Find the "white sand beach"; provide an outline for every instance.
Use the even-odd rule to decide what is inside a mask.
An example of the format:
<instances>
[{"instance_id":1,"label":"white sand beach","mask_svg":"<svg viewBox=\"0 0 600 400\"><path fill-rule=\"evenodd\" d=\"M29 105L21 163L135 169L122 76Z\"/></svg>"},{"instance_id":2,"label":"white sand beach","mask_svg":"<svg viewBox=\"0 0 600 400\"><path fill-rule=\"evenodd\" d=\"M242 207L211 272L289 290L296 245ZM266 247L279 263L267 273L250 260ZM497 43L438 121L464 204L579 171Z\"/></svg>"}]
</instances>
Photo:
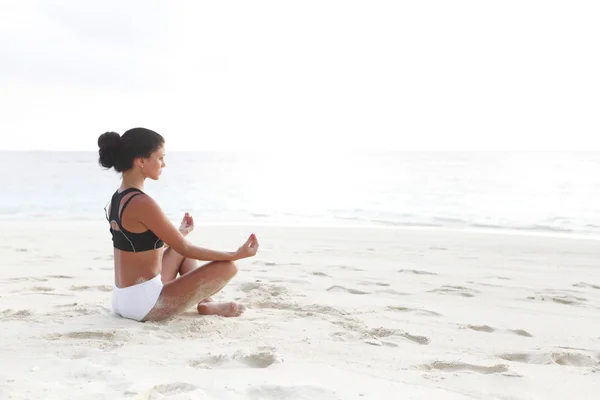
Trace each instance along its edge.
<instances>
[{"instance_id":1,"label":"white sand beach","mask_svg":"<svg viewBox=\"0 0 600 400\"><path fill-rule=\"evenodd\" d=\"M87 222L2 222L0 254L0 399L399 399L500 399L505 400L598 399L600 391L600 242L594 240L426 229L197 226L190 238L194 243L222 250L233 250L255 231L262 245L256 257L238 262L240 272L216 299L237 299L249 308L240 318L200 316L192 310L166 323L138 323L115 316L110 309L110 291L113 283L112 246L107 224Z\"/></svg>"}]
</instances>

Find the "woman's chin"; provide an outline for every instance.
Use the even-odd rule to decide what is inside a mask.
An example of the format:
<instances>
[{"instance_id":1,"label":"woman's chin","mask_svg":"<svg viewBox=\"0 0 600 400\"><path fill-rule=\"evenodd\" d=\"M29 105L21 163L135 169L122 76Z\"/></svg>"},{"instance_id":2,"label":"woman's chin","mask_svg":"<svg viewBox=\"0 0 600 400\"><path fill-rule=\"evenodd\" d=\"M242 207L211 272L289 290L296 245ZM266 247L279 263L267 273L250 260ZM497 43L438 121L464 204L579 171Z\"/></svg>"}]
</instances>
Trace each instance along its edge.
<instances>
[{"instance_id":1,"label":"woman's chin","mask_svg":"<svg viewBox=\"0 0 600 400\"><path fill-rule=\"evenodd\" d=\"M158 172L156 175L152 176L147 176L151 179L156 181L159 180L160 176L161 176L162 172Z\"/></svg>"}]
</instances>

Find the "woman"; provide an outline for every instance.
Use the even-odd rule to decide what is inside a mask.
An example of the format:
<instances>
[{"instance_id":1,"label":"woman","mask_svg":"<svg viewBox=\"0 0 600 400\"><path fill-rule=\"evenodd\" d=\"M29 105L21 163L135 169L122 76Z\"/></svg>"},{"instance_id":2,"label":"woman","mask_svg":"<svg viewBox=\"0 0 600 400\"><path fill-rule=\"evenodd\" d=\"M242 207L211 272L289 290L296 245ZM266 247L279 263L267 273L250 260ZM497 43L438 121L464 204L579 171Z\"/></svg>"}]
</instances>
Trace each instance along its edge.
<instances>
[{"instance_id":1,"label":"woman","mask_svg":"<svg viewBox=\"0 0 600 400\"><path fill-rule=\"evenodd\" d=\"M142 128L134 128L121 135L114 132L106 132L98 138L99 162L102 166L122 172L122 183L105 210L110 226L114 249L115 281L112 297L113 310L123 317L139 321L150 321L163 320L178 314L197 303L197 312L205 315L238 316L244 311L244 307L234 302L222 303L213 302L210 296L220 291L238 271L233 261L254 256L258 249L258 241L253 233L236 252L222 252L199 247L189 242L185 236L193 230L193 218L186 213L178 230L168 219L157 203L143 191L145 178L158 180L163 169L166 165L164 161L165 153L163 137L154 131ZM212 261L199 268L196 260Z\"/></svg>"}]
</instances>

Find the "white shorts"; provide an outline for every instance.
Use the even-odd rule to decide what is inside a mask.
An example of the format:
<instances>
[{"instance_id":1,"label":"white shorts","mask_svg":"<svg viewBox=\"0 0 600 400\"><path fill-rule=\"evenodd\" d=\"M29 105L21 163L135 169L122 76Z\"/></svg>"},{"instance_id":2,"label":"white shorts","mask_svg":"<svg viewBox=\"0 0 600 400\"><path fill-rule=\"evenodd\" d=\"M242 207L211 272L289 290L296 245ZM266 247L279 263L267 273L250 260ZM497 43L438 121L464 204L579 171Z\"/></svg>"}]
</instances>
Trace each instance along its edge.
<instances>
[{"instance_id":1,"label":"white shorts","mask_svg":"<svg viewBox=\"0 0 600 400\"><path fill-rule=\"evenodd\" d=\"M147 314L152 310L158 299L162 290L163 286L160 273L157 276L150 280L139 284L124 288L119 288L113 285L112 298L112 307L114 312L123 317L138 321L142 321Z\"/></svg>"}]
</instances>

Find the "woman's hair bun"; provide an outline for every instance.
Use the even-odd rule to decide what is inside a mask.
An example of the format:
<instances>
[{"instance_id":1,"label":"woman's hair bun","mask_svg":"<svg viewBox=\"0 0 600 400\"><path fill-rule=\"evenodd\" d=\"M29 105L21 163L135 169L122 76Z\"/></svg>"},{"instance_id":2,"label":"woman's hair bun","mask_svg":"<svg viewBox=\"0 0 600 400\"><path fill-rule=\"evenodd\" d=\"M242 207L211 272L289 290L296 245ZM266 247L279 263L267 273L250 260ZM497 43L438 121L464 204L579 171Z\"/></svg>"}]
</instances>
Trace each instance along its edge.
<instances>
[{"instance_id":1,"label":"woman's hair bun","mask_svg":"<svg viewBox=\"0 0 600 400\"><path fill-rule=\"evenodd\" d=\"M99 153L99 164L106 168L110 168L114 166L117 160L120 147L121 143L121 137L118 133L114 132L105 132L104 134L100 135L98 139Z\"/></svg>"}]
</instances>

